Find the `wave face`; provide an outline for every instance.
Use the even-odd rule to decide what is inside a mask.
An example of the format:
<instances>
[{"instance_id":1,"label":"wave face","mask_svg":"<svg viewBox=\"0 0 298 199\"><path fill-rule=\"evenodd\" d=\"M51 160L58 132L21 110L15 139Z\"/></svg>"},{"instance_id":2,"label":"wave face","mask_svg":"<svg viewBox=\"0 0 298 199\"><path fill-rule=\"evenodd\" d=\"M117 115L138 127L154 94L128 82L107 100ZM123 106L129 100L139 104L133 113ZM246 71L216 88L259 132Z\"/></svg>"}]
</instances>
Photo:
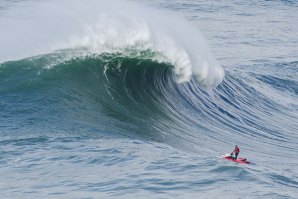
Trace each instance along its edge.
<instances>
[{"instance_id":1,"label":"wave face","mask_svg":"<svg viewBox=\"0 0 298 199\"><path fill-rule=\"evenodd\" d=\"M291 36L274 42L268 37L266 26L259 45L261 49L273 45L282 50L282 59L278 55L278 50L273 49L254 54L250 50L255 40L237 43L259 31L257 27L249 32L234 27L242 27L239 21L251 20L252 15L246 13L250 6L258 13L281 8L275 16L285 16L283 10L295 14L291 4L265 2L253 5L243 2L224 7L227 14L213 16L215 7L222 8L222 2L206 2L182 3L178 1L158 3L177 14L181 12L194 21L199 18L208 24L211 41L219 45L215 49L220 59L227 67L225 77L223 69L211 55L195 24L178 18L160 8L156 10L132 2L118 1L61 1L40 1L5 2L0 9L0 26L5 28L0 33L0 59L0 173L3 184L1 190L3 198L15 198L26 197L48 198L64 196L68 198L136 198L170 198L174 195L179 198L215 197L224 195L227 191L237 198L247 197L295 198L298 185L297 179L298 101L298 59L293 54L293 44L279 42L292 41ZM245 166L227 162L216 157L231 150L236 143L240 146L240 156L248 158L254 164ZM225 32L220 22L225 19L231 20L231 30ZM283 22L283 29L288 31L292 21L276 18ZM222 30L223 39L212 35L217 27ZM240 53L238 57L230 57L236 51ZM276 35L280 34L281 29L276 29ZM284 52L284 45L290 49ZM272 22L277 28L279 23Z\"/></svg>"},{"instance_id":2,"label":"wave face","mask_svg":"<svg viewBox=\"0 0 298 199\"><path fill-rule=\"evenodd\" d=\"M276 141L284 140L280 132L290 133L295 131L296 125L290 126L281 124L277 126L271 125L278 123L273 115L282 113L285 120L294 122L296 111L297 81L290 76L285 78L262 74L251 73L247 76L241 78L241 74L235 77L228 73L225 81L214 90L205 90L193 80L187 83L181 84L176 81L177 77L171 64L156 62L154 52L144 51L129 56L121 54L103 54L70 59L66 61L56 62L65 56L64 53L43 55L18 61L4 62L1 66L1 93L3 102L2 117L13 116L14 121L8 120L4 127L13 131L16 124L23 132L24 128L37 129L46 127L51 130L51 126L59 126L66 130L75 130L74 121L78 126L91 125L97 129L109 134L111 131L133 137L143 136L153 140L178 142L181 138L191 143L194 137L201 138L216 133L216 141L227 141L232 138L225 138L225 132L235 132L239 136L245 136L249 133L254 134L265 129L268 135L260 132L260 136L272 144ZM288 68L290 74L296 74L297 61L269 67L274 67L278 70ZM252 84L245 83L245 78ZM200 134L194 133L199 129ZM171 134L167 130L171 128ZM194 145L198 144L196 139ZM284 114L283 110L288 110Z\"/></svg>"},{"instance_id":3,"label":"wave face","mask_svg":"<svg viewBox=\"0 0 298 199\"><path fill-rule=\"evenodd\" d=\"M55 63L63 54L51 54L17 61L7 62L1 65L2 85L1 93L5 101L3 114L7 114L11 110L16 110L10 114L21 116L13 122L7 120L6 129L18 125L22 131L28 127L31 131L46 127L51 130L51 126L59 126L66 130L76 130L75 122L80 129L82 125L92 125L102 133L115 134L119 133L126 136L144 138L159 141L171 140L173 142L178 141L187 125L191 139L193 131L201 125L196 121L200 115L195 116L198 111L202 112L208 94L203 91L198 84L192 81L187 84L180 84L176 82L177 77L171 64L158 62L153 59L154 53L149 51L145 51L129 57L121 54L104 54L97 56L89 56L82 58L74 58L67 61ZM172 127L173 123L177 124L169 135L168 129ZM188 131L182 137L187 138ZM197 104L199 99L201 103Z\"/></svg>"}]
</instances>

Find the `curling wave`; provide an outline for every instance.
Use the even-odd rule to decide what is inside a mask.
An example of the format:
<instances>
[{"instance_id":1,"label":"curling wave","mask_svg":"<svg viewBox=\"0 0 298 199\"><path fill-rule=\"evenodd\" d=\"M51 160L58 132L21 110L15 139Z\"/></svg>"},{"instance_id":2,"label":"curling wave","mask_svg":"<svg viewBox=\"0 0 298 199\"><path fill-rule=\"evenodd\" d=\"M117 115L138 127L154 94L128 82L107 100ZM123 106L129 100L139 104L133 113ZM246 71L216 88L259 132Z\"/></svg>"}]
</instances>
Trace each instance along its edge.
<instances>
[{"instance_id":1,"label":"curling wave","mask_svg":"<svg viewBox=\"0 0 298 199\"><path fill-rule=\"evenodd\" d=\"M222 68L211 55L207 46L199 31L188 22L173 16L152 9L146 8L131 2L121 1L116 2L91 0L86 3L80 0L72 1L69 0L57 3L55 1L43 2L27 2L19 3L19 6L7 11L5 15L0 18L0 25L7 28L1 30L0 44L2 44L0 48L1 51L0 60L4 61L19 59L42 54L46 54L65 49L79 50L76 52L76 56L84 56L93 54L100 55L103 53L120 53L124 54L130 51L131 49L139 51L151 51L155 53L155 59L160 62L172 64L179 83L189 81L193 77L204 86L209 87L215 87L223 80L224 72Z\"/></svg>"}]
</instances>

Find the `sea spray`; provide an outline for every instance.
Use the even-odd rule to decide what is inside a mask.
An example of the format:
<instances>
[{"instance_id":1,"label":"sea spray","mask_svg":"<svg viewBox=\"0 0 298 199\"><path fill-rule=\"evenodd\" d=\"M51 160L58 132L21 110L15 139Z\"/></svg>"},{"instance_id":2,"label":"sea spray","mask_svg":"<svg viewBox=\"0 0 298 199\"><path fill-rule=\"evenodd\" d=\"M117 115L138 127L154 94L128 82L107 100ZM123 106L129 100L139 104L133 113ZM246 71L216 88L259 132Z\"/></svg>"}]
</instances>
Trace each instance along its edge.
<instances>
[{"instance_id":1,"label":"sea spray","mask_svg":"<svg viewBox=\"0 0 298 199\"><path fill-rule=\"evenodd\" d=\"M6 15L0 17L0 27L6 27L1 30L0 43L2 44L0 48L0 61L13 60L43 54L51 53L59 50L70 49L77 52L72 54L85 56L92 54L99 55L103 53L119 53L126 54L128 50L140 51L149 50L155 52L155 59L159 62L163 62L172 64L177 78L177 82L181 83L189 81L193 77L204 86L209 87L217 86L223 79L224 75L224 71L220 65L214 59L210 53L205 41L198 30L190 23L175 16L130 2L122 1L99 1L91 0L87 2L80 0L72 1L68 0L58 3L55 1L41 2L32 1L19 3L17 7L7 11Z\"/></svg>"}]
</instances>

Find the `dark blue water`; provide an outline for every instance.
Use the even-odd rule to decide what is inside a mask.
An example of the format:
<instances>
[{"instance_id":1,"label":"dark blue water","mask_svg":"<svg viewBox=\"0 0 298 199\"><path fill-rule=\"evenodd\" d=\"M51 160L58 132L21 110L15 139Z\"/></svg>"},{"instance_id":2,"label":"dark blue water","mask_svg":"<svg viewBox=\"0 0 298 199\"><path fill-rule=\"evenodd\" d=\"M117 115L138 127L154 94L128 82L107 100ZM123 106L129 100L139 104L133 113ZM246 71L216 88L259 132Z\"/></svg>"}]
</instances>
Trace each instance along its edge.
<instances>
[{"instance_id":1,"label":"dark blue water","mask_svg":"<svg viewBox=\"0 0 298 199\"><path fill-rule=\"evenodd\" d=\"M297 36L298 4L294 1L170 1L156 0L148 2L122 1L31 1L0 1L0 191L0 198L212 198L296 198L298 187L298 121L298 40ZM240 157L246 157L252 164L242 165L224 160L221 155L232 151L236 143L240 148Z\"/></svg>"}]
</instances>

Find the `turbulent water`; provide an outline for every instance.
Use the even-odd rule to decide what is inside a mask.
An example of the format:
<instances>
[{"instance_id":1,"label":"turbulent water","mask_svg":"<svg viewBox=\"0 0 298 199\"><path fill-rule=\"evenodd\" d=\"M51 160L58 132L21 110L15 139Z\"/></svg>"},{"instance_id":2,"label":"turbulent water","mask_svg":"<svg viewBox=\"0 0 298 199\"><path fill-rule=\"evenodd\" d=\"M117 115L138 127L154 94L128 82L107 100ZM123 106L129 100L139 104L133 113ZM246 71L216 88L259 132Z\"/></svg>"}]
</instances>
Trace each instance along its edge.
<instances>
[{"instance_id":1,"label":"turbulent water","mask_svg":"<svg viewBox=\"0 0 298 199\"><path fill-rule=\"evenodd\" d=\"M0 198L222 198L296 198L298 190L298 28L298 4L294 1L197 1L193 0L113 1L69 1L47 0L2 1L0 8ZM253 163L245 166L222 160L221 155L232 151L235 143L241 148L240 157L245 157Z\"/></svg>"}]
</instances>

